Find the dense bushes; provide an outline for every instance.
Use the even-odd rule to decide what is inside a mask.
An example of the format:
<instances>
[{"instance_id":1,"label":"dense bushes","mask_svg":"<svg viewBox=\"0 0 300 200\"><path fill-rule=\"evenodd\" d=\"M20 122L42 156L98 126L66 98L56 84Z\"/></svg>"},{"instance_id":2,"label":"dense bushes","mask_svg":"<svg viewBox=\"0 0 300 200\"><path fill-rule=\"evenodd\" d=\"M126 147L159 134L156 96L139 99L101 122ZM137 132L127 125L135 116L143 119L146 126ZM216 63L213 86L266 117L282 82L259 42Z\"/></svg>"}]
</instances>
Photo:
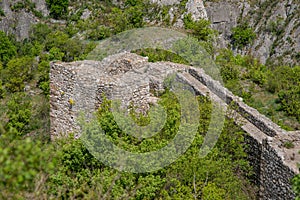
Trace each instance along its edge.
<instances>
[{"instance_id":1,"label":"dense bushes","mask_svg":"<svg viewBox=\"0 0 300 200\"><path fill-rule=\"evenodd\" d=\"M4 44L0 51L0 98L4 103L0 103L0 119L6 131L12 132L16 135L25 135L30 133L38 137L44 137L43 139L48 140L49 136L47 132L49 129L49 77L50 67L49 62L52 60L58 60L71 61L81 59L93 48L94 43L85 43L79 42L75 39L71 39L69 35L62 30L54 30L54 28L44 24L35 24L32 29L29 38L19 42L13 40L2 32L0 32L0 46Z\"/></svg>"},{"instance_id":2,"label":"dense bushes","mask_svg":"<svg viewBox=\"0 0 300 200\"><path fill-rule=\"evenodd\" d=\"M285 111L288 115L295 116L298 120L300 123L300 87L299 85L295 85L290 88L290 89L285 91L283 90L278 93L279 100L278 100L281 106L280 105L280 110L281 110Z\"/></svg>"},{"instance_id":3,"label":"dense bushes","mask_svg":"<svg viewBox=\"0 0 300 200\"><path fill-rule=\"evenodd\" d=\"M210 21L203 19L199 19L198 21L194 21L191 14L187 14L189 15L185 15L183 20L185 28L188 30L190 30L194 37L195 37L200 40L207 41L208 41L217 33L212 29L210 27Z\"/></svg>"},{"instance_id":4,"label":"dense bushes","mask_svg":"<svg viewBox=\"0 0 300 200\"><path fill-rule=\"evenodd\" d=\"M252 43L256 36L256 35L252 28L251 28L246 24L242 24L232 29L232 43L234 47L238 48L242 48Z\"/></svg>"},{"instance_id":5,"label":"dense bushes","mask_svg":"<svg viewBox=\"0 0 300 200\"><path fill-rule=\"evenodd\" d=\"M24 93L16 93L12 96L11 100L7 103L8 109L7 116L8 114L9 119L8 123L6 125L6 129L18 135L24 135L29 128L28 126L30 121L31 115L31 103Z\"/></svg>"},{"instance_id":6,"label":"dense bushes","mask_svg":"<svg viewBox=\"0 0 300 200\"><path fill-rule=\"evenodd\" d=\"M62 19L67 17L68 13L69 0L46 0L46 2L50 11L50 15L55 19Z\"/></svg>"},{"instance_id":7,"label":"dense bushes","mask_svg":"<svg viewBox=\"0 0 300 200\"><path fill-rule=\"evenodd\" d=\"M3 77L5 84L5 88L10 92L19 92L24 90L25 85L26 81L27 83L32 79L33 79L34 75L36 72L37 66L36 62L33 58L29 57L25 57L17 58L13 59L8 62L6 67L3 71L5 75L3 75Z\"/></svg>"},{"instance_id":8,"label":"dense bushes","mask_svg":"<svg viewBox=\"0 0 300 200\"><path fill-rule=\"evenodd\" d=\"M220 71L224 85L237 95L243 98L246 103L247 103L269 117L277 123L281 123L280 125L288 130L300 128L299 123L299 105L300 101L299 90L299 81L300 71L298 66L293 67L283 66L273 67L260 64L257 60L250 56L234 55L232 51L228 50L224 50L219 53L216 59L217 62L220 67ZM287 118L291 121L284 125L281 121L282 117ZM273 98L273 100L263 101L259 100L262 98L269 99Z\"/></svg>"},{"instance_id":9,"label":"dense bushes","mask_svg":"<svg viewBox=\"0 0 300 200\"><path fill-rule=\"evenodd\" d=\"M280 105L279 109L287 113L288 115L296 117L300 123L300 89L299 85L300 81L300 67L298 66L292 68L287 66L282 66L284 67L278 67L270 72L268 74L267 82L266 87L269 91L273 93L278 94L278 102Z\"/></svg>"},{"instance_id":10,"label":"dense bushes","mask_svg":"<svg viewBox=\"0 0 300 200\"><path fill-rule=\"evenodd\" d=\"M12 134L10 132L1 135L0 148L0 188L1 192L0 197L2 199L22 199L30 193L34 193L38 186L35 183L39 182L42 183L43 179L40 179L46 171L48 174L53 168L54 161L53 163L48 158L50 151L48 153L46 145L42 146L40 142L33 142L30 138L22 139L13 139L8 135ZM27 194L19 191L27 191Z\"/></svg>"},{"instance_id":11,"label":"dense bushes","mask_svg":"<svg viewBox=\"0 0 300 200\"><path fill-rule=\"evenodd\" d=\"M10 59L16 55L16 48L8 36L2 31L0 31L0 62L7 63Z\"/></svg>"},{"instance_id":12,"label":"dense bushes","mask_svg":"<svg viewBox=\"0 0 300 200\"><path fill-rule=\"evenodd\" d=\"M250 184L237 175L250 173L243 149L243 133L236 127L232 121L227 121L224 129L216 146L206 158L199 158L199 147L203 141L203 136L207 131L210 115L211 102L204 98L199 98L201 115L200 116L201 125L194 141L186 153L170 166L156 172L139 174L120 172L105 166L93 157L80 140L73 139L72 135L68 138L61 139L51 143L42 145L27 138L25 142L10 139L0 141L0 164L5 167L0 169L0 186L2 198L16 198L26 195L37 198L50 198L59 199L63 198L90 199L110 197L109 199L129 198L140 199L189 199L194 198L251 199L253 194L244 192L244 187L251 189ZM174 136L177 130L174 126L180 118L178 102L173 94L167 91L162 97L160 103L166 107L168 115L166 124L159 134L153 138L145 139L141 141L135 140L116 128L109 110L109 102L104 102L99 114L102 127L106 130L106 135L112 139L114 143L138 152L155 148ZM2 135L6 137L11 136L11 131ZM7 154L13 150L14 154Z\"/></svg>"},{"instance_id":13,"label":"dense bushes","mask_svg":"<svg viewBox=\"0 0 300 200\"><path fill-rule=\"evenodd\" d=\"M292 182L293 184L293 188L295 192L296 196L296 200L299 200L300 198L300 175L298 175L295 177L294 178Z\"/></svg>"}]
</instances>

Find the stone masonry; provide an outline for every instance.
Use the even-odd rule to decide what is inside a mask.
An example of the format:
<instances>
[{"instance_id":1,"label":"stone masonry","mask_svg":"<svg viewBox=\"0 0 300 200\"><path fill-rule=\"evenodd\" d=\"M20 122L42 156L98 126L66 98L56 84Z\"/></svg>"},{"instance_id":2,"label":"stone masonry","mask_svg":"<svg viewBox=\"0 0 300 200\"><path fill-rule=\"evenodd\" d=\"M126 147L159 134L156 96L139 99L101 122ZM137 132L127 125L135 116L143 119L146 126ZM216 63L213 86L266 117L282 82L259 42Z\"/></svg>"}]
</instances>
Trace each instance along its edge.
<instances>
[{"instance_id":1,"label":"stone masonry","mask_svg":"<svg viewBox=\"0 0 300 200\"><path fill-rule=\"evenodd\" d=\"M136 111L144 113L149 109L150 104L155 104L156 98L153 93L164 89L163 87L164 79L171 74L176 73L177 79L190 85L194 90L196 94L203 95L209 95L212 100L218 102L223 106L229 108L234 107L230 115L228 111L228 117L233 117L238 125L247 133L245 139L249 146L248 152L248 158L255 172L253 179L260 189L259 195L259 199L294 199L295 197L292 191L290 181L293 176L299 173L297 164L300 160L300 156L298 152L300 148L300 132L288 132L282 129L276 124L253 108L242 102L241 98L235 96L218 82L214 80L209 76L200 68L195 68L183 65L166 62L149 63L147 59L138 55L129 53L120 53L106 58L102 61L81 61L69 63L55 62L51 63L50 81L50 98L51 138L54 139L63 135L73 132L80 136L80 129L77 123L78 114L83 113L87 118L91 117L93 112L97 109L103 100L103 93L109 99L119 99L123 108L128 108L132 102L136 107ZM284 147L287 142L293 143L294 147L289 149Z\"/></svg>"}]
</instances>

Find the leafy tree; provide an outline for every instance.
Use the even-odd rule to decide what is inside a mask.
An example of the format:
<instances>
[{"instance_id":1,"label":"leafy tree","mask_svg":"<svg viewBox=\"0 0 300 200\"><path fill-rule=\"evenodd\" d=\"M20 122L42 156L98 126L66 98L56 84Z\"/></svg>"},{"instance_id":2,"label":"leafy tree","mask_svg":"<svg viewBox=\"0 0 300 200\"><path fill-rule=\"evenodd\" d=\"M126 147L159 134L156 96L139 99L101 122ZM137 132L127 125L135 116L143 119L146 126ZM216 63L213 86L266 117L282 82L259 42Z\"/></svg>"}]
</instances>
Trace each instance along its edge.
<instances>
[{"instance_id":1,"label":"leafy tree","mask_svg":"<svg viewBox=\"0 0 300 200\"><path fill-rule=\"evenodd\" d=\"M69 36L65 33L61 31L56 31L49 34L46 39L45 48L50 54L50 60L55 59L62 59L62 61L70 62L71 61L83 59L95 46L95 44L93 43L86 43L79 41L76 39L69 38Z\"/></svg>"},{"instance_id":2,"label":"leafy tree","mask_svg":"<svg viewBox=\"0 0 300 200\"><path fill-rule=\"evenodd\" d=\"M234 47L238 48L242 48L252 43L256 36L256 35L252 28L248 26L249 25L245 23L245 24L240 25L232 29L232 42Z\"/></svg>"},{"instance_id":3,"label":"leafy tree","mask_svg":"<svg viewBox=\"0 0 300 200\"><path fill-rule=\"evenodd\" d=\"M0 62L3 62L5 64L12 58L16 55L16 48L15 46L8 36L2 31L0 31Z\"/></svg>"},{"instance_id":4,"label":"leafy tree","mask_svg":"<svg viewBox=\"0 0 300 200\"><path fill-rule=\"evenodd\" d=\"M2 84L2 82L0 79L0 99L3 99L5 96L5 90Z\"/></svg>"},{"instance_id":5,"label":"leafy tree","mask_svg":"<svg viewBox=\"0 0 300 200\"><path fill-rule=\"evenodd\" d=\"M24 41L19 44L18 51L18 56L31 56L29 57L39 56L42 51L43 51L44 47L44 45L36 41L30 41L27 39L24 40Z\"/></svg>"},{"instance_id":6,"label":"leafy tree","mask_svg":"<svg viewBox=\"0 0 300 200\"><path fill-rule=\"evenodd\" d=\"M35 182L39 182L43 184L45 177L41 174L46 172L49 173L53 170L54 166L54 160L50 160L49 156L51 152L47 146L38 141L34 141L28 137L24 139L16 139L12 136L13 132L9 131L1 133L0 148L0 191L1 189L0 198L3 199L23 199L24 195L34 191L35 187Z\"/></svg>"},{"instance_id":7,"label":"leafy tree","mask_svg":"<svg viewBox=\"0 0 300 200\"><path fill-rule=\"evenodd\" d=\"M224 189L220 188L213 183L209 183L203 188L202 193L202 199L209 200L221 200L225 199L226 195L226 191Z\"/></svg>"},{"instance_id":8,"label":"leafy tree","mask_svg":"<svg viewBox=\"0 0 300 200\"><path fill-rule=\"evenodd\" d=\"M266 73L267 77L267 80L265 86L268 91L274 93L278 95L277 103L281 104L280 105L279 110L283 111L290 116L294 116L295 117L300 121L300 111L299 113L300 107L300 89L299 85L300 81L300 67L296 66L292 68L287 66L281 66L274 69L268 69L270 70Z\"/></svg>"},{"instance_id":9,"label":"leafy tree","mask_svg":"<svg viewBox=\"0 0 300 200\"><path fill-rule=\"evenodd\" d=\"M108 16L108 20L110 25L113 29L113 33L116 34L124 31L128 29L129 27L129 23L127 18L122 10L118 8L112 8L111 12Z\"/></svg>"},{"instance_id":10,"label":"leafy tree","mask_svg":"<svg viewBox=\"0 0 300 200\"><path fill-rule=\"evenodd\" d=\"M285 91L289 90L292 87L296 85L297 85L300 80L300 67L298 66L296 66L292 68L288 66L280 66L273 69L271 67L267 73L266 88L269 92L274 93L276 93L282 90Z\"/></svg>"},{"instance_id":11,"label":"leafy tree","mask_svg":"<svg viewBox=\"0 0 300 200\"><path fill-rule=\"evenodd\" d=\"M51 28L46 24L42 23L38 23L36 24L31 27L30 34L30 39L33 41L37 41L38 43L42 44L46 41L46 37L52 32Z\"/></svg>"},{"instance_id":12,"label":"leafy tree","mask_svg":"<svg viewBox=\"0 0 300 200\"><path fill-rule=\"evenodd\" d=\"M65 46L66 43L69 38L69 36L65 33L62 31L58 31L60 30L53 32L52 32L46 36L45 48L48 52L51 48L55 47L61 49Z\"/></svg>"},{"instance_id":13,"label":"leafy tree","mask_svg":"<svg viewBox=\"0 0 300 200\"><path fill-rule=\"evenodd\" d=\"M63 51L62 53L60 49L56 47L52 47L49 51L49 59L50 61L57 60L62 60L64 56L64 55Z\"/></svg>"},{"instance_id":14,"label":"leafy tree","mask_svg":"<svg viewBox=\"0 0 300 200\"><path fill-rule=\"evenodd\" d=\"M143 16L144 16L143 5L137 5L135 6L131 6L125 10L125 16L126 16L131 27L129 28L138 28L143 27L144 23Z\"/></svg>"},{"instance_id":15,"label":"leafy tree","mask_svg":"<svg viewBox=\"0 0 300 200\"><path fill-rule=\"evenodd\" d=\"M297 175L293 178L292 182L293 186L293 190L295 191L296 196L296 200L300 200L300 175Z\"/></svg>"},{"instance_id":16,"label":"leafy tree","mask_svg":"<svg viewBox=\"0 0 300 200\"><path fill-rule=\"evenodd\" d=\"M280 110L283 110L288 114L292 116L295 116L298 120L300 123L300 87L298 83L298 86L292 86L289 90L285 91L285 90L280 91L278 95L279 99L278 98L280 105L281 103Z\"/></svg>"},{"instance_id":17,"label":"leafy tree","mask_svg":"<svg viewBox=\"0 0 300 200\"><path fill-rule=\"evenodd\" d=\"M4 10L3 12L2 8L0 8L0 17L4 17L5 15ZM1 2L1 1L0 0L0 2Z\"/></svg>"},{"instance_id":18,"label":"leafy tree","mask_svg":"<svg viewBox=\"0 0 300 200\"><path fill-rule=\"evenodd\" d=\"M25 93L15 93L7 104L8 108L8 110L7 114L9 118L9 120L7 124L6 125L6 129L8 130L12 130L18 135L23 135L28 132L26 131L29 129L29 125L31 116L31 103L28 99L24 94Z\"/></svg>"},{"instance_id":19,"label":"leafy tree","mask_svg":"<svg viewBox=\"0 0 300 200\"><path fill-rule=\"evenodd\" d=\"M36 69L36 63L34 59L30 57L23 57L19 58L16 58L11 60L7 63L7 67L3 70L4 74L5 85L6 89L10 92L18 92L23 91L25 85L24 84L25 82L29 82L34 77L34 73Z\"/></svg>"},{"instance_id":20,"label":"leafy tree","mask_svg":"<svg viewBox=\"0 0 300 200\"><path fill-rule=\"evenodd\" d=\"M95 40L101 40L106 38L110 36L111 34L111 32L109 28L105 26L99 25L96 26L96 27L92 29L88 35L88 39Z\"/></svg>"},{"instance_id":21,"label":"leafy tree","mask_svg":"<svg viewBox=\"0 0 300 200\"><path fill-rule=\"evenodd\" d=\"M47 61L44 60L39 63L38 68L39 74L40 72L38 83L38 87L43 90L43 92L49 99L50 91L50 79L49 81L50 66L48 61Z\"/></svg>"},{"instance_id":22,"label":"leafy tree","mask_svg":"<svg viewBox=\"0 0 300 200\"><path fill-rule=\"evenodd\" d=\"M48 6L50 11L50 15L55 19L61 19L65 18L68 14L68 12L69 0L46 0L46 2Z\"/></svg>"},{"instance_id":23,"label":"leafy tree","mask_svg":"<svg viewBox=\"0 0 300 200\"><path fill-rule=\"evenodd\" d=\"M199 19L198 21L194 21L191 14L187 14L189 15L185 15L183 21L186 29L190 30L194 37L195 37L200 40L207 41L209 41L211 38L215 33L215 31L214 30L210 28L210 21L203 19Z\"/></svg>"}]
</instances>

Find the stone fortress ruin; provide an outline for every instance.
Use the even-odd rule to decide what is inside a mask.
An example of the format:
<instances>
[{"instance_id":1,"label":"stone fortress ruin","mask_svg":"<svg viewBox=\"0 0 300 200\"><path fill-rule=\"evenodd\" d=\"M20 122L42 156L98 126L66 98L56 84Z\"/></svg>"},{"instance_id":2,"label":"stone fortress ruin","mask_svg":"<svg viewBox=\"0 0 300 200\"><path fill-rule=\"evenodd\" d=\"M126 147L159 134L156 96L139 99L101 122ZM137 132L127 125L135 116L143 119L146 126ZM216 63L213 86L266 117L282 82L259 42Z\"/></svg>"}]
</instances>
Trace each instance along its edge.
<instances>
[{"instance_id":1,"label":"stone fortress ruin","mask_svg":"<svg viewBox=\"0 0 300 200\"><path fill-rule=\"evenodd\" d=\"M245 138L250 147L248 151L248 158L255 172L255 176L254 180L256 184L260 188L259 195L260 199L294 199L295 197L291 187L290 180L294 175L299 173L296 163L300 161L300 156L298 152L300 148L300 132L289 132L282 129L276 124L253 108L250 107L243 103L241 98L234 95L217 81L214 80L209 76L200 68L196 68L189 66L167 62L160 62L152 63L148 62L147 58L130 53L120 53L108 57L101 61L81 61L69 63L55 62L51 63L50 80L50 99L51 139L73 132L79 134L80 129L76 122L79 113L82 112L88 117L97 109L103 100L103 92L108 99L120 99L122 107L128 107L131 101L137 107L139 112L143 112L149 109L149 104L154 104L157 100L152 92L163 90L163 81L170 74L176 73L177 79L191 86L197 95L208 95L214 101L219 102L223 106L234 105L236 109L227 116L231 118L234 111L234 120L247 134ZM294 148L284 148L287 142L293 143Z\"/></svg>"}]
</instances>

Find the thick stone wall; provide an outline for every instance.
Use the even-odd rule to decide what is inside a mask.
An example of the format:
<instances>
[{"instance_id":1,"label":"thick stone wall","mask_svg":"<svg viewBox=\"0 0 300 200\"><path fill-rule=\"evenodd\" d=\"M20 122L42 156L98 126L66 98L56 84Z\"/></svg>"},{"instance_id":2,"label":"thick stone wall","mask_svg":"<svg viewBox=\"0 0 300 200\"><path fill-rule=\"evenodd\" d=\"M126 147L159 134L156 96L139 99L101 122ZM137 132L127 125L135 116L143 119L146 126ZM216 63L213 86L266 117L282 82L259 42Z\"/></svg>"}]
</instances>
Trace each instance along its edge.
<instances>
[{"instance_id":1,"label":"thick stone wall","mask_svg":"<svg viewBox=\"0 0 300 200\"><path fill-rule=\"evenodd\" d=\"M261 162L260 169L260 199L268 200L273 199L279 200L294 199L295 196L291 188L291 180L295 175L296 172L294 171L288 166L284 163L282 158L277 150L269 144L268 140L263 140L260 161Z\"/></svg>"},{"instance_id":2,"label":"thick stone wall","mask_svg":"<svg viewBox=\"0 0 300 200\"><path fill-rule=\"evenodd\" d=\"M120 100L121 107L125 109L129 107L133 103L135 111L145 114L151 104L156 104L157 98L149 91L154 90L158 91L163 89L163 82L165 77L180 70L184 70L187 66L170 63L148 63L146 58L128 53L121 53L107 58L102 61L81 61L70 63L65 63L55 62L51 63L50 74L50 119L51 123L50 132L52 139L70 133L74 133L79 137L80 129L77 123L79 115L83 114L88 120L103 101L103 94L108 99L112 100L115 99Z\"/></svg>"},{"instance_id":3,"label":"thick stone wall","mask_svg":"<svg viewBox=\"0 0 300 200\"><path fill-rule=\"evenodd\" d=\"M294 199L295 196L291 188L290 182L292 177L299 172L297 164L300 160L300 156L298 152L300 148L300 136L299 132L288 132L282 129L276 124L253 108L246 105L241 98L234 95L217 81L214 80L201 69L167 62L148 63L146 58L141 57L134 54L126 53L124 54L114 55L100 62L94 61L84 61L69 63L52 63L50 75L50 98L51 136L53 139L63 134L67 134L70 132L80 132L79 126L76 124L79 113L83 111L88 118L97 108L102 101L103 92L109 99L121 99L121 105L126 107L131 102L142 108L143 106L147 109L150 103L155 103L155 97L151 95L152 90L159 90L163 89L163 80L169 74L177 72L177 77L189 84L195 91L196 94L204 95L208 93L213 97L212 99L224 107L233 108L236 123L247 133L245 140L249 147L247 150L249 161L253 168L254 172L251 178L256 185L260 187L259 199ZM285 148L287 142L295 144L293 148Z\"/></svg>"},{"instance_id":4,"label":"thick stone wall","mask_svg":"<svg viewBox=\"0 0 300 200\"><path fill-rule=\"evenodd\" d=\"M241 98L235 96L218 82L209 77L202 69L190 68L189 73L196 79L208 88L208 90L215 94L229 105L233 105L233 107L240 115L261 131L258 132L246 127L241 126L249 134L244 138L249 147L247 150L249 160L255 174L252 176L252 180L254 180L255 184L259 186L259 199L277 199L294 199L295 197L291 187L291 180L295 175L299 173L297 163L300 162L300 158L298 152L300 148L300 136L298 132L288 132L282 129L276 124L253 108L243 103ZM292 142L295 146L290 149L283 146L287 142Z\"/></svg>"},{"instance_id":5,"label":"thick stone wall","mask_svg":"<svg viewBox=\"0 0 300 200\"><path fill-rule=\"evenodd\" d=\"M279 126L263 115L262 115L255 109L247 105L241 101L241 98L237 97L236 96L232 94L232 92L222 86L219 82L214 80L209 76L205 74L204 70L195 68L190 68L189 73L203 84L208 87L211 91L217 95L230 106L230 104L237 107L239 112L240 113L253 124L266 134L269 136L273 137L278 134L285 134L286 131L282 130Z\"/></svg>"}]
</instances>

